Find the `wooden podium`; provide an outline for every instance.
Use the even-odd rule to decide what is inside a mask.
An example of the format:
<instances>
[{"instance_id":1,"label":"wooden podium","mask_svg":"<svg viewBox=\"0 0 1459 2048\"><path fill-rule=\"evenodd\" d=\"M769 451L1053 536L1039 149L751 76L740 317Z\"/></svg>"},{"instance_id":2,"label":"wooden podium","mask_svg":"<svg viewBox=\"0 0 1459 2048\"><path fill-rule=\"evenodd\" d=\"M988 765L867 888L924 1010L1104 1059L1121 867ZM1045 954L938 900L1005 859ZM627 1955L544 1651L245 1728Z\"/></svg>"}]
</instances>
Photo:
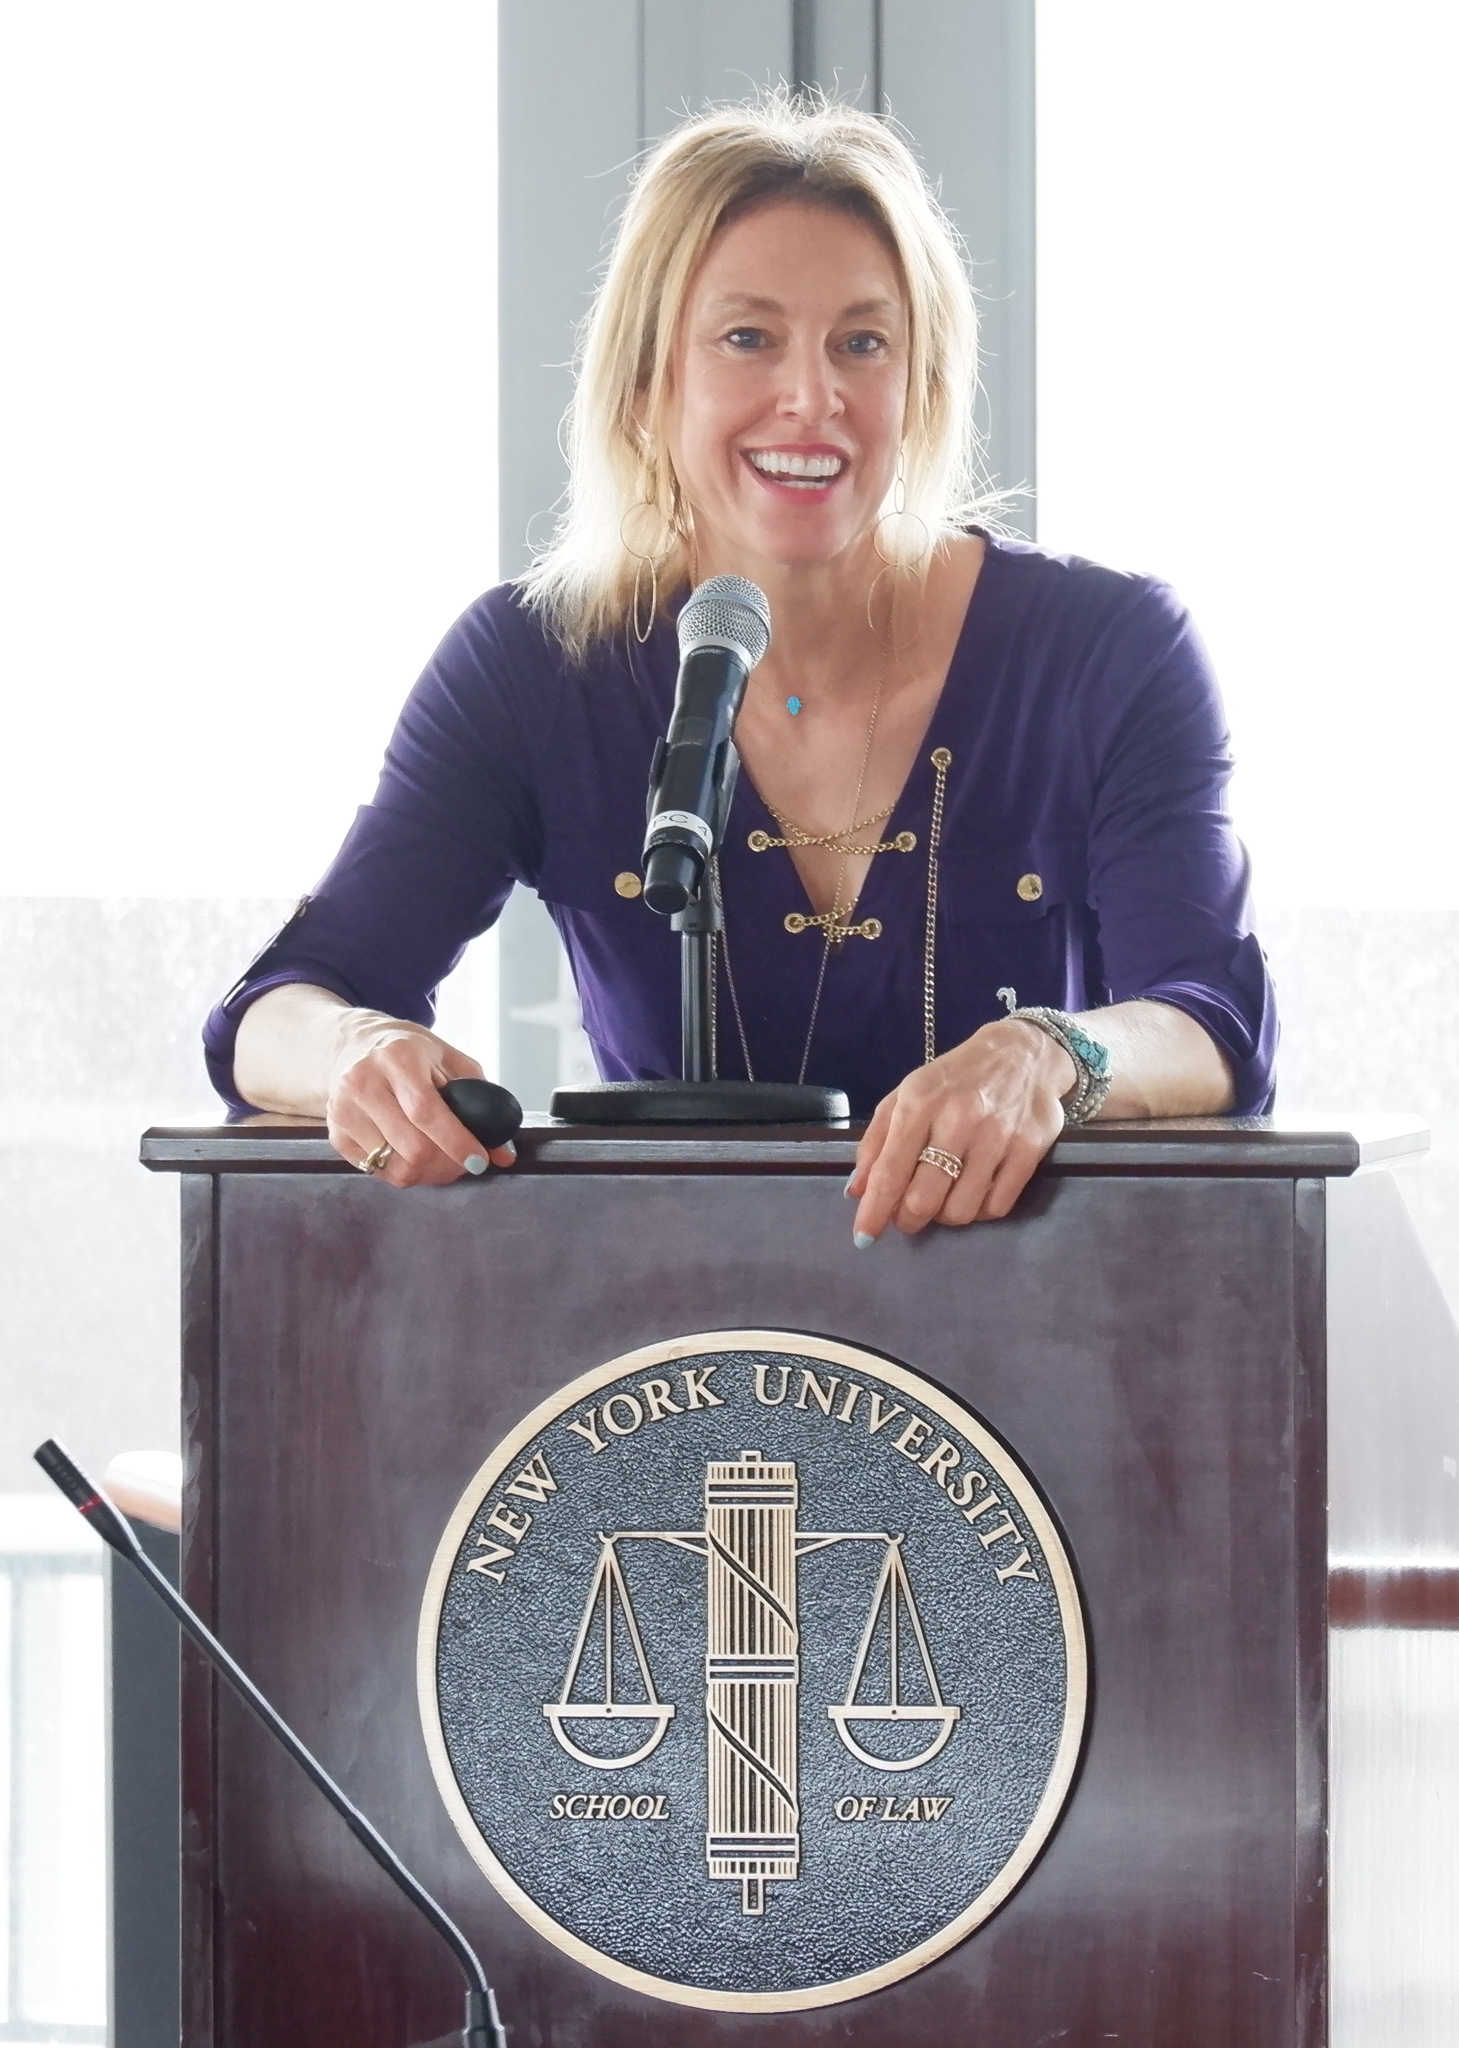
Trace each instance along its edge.
<instances>
[{"instance_id":1,"label":"wooden podium","mask_svg":"<svg viewBox=\"0 0 1459 2048\"><path fill-rule=\"evenodd\" d=\"M148 1133L144 1163L182 1176L187 1596L479 1946L515 2043L634 2048L708 2042L1026 2048L1049 2041L1173 2048L1314 2048L1326 2039L1325 1825L1329 1455L1344 1552L1380 1551L1438 1517L1419 1450L1442 1396L1398 1345L1376 1391L1365 1370L1398 1313L1365 1278L1391 1259L1397 1200L1384 1168L1427 1144L1409 1124L1308 1130L1229 1121L1094 1127L1064 1137L1008 1222L854 1249L841 1187L854 1146L843 1131L621 1131L529 1124L511 1172L405 1196L343 1167L316 1126L261 1119L245 1127ZM976 1410L1036 1473L1076 1563L1091 1645L1091 1706L1080 1776L1046 1851L1007 1903L963 1944L883 1992L828 2009L774 2015L696 2012L624 1988L563 1956L512 1911L469 1859L431 1779L415 1695L416 1630L433 1551L471 1473L530 1409L575 1375L660 1338L739 1327L814 1332L902 1360ZM410 2048L460 2024L455 1966L316 1796L199 1664L185 1661L183 1718L184 2043L190 2048Z\"/></svg>"}]
</instances>

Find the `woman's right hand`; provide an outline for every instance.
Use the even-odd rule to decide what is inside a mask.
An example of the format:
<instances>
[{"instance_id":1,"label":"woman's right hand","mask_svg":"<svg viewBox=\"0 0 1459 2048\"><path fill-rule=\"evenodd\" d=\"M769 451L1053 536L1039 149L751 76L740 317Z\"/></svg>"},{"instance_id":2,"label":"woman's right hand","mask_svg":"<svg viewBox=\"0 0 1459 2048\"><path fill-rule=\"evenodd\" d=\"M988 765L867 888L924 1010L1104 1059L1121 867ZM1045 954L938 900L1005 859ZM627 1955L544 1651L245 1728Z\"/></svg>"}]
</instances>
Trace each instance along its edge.
<instances>
[{"instance_id":1,"label":"woman's right hand","mask_svg":"<svg viewBox=\"0 0 1459 2048\"><path fill-rule=\"evenodd\" d=\"M266 1112L326 1118L331 1144L352 1165L358 1166L383 1144L393 1149L377 1175L397 1186L449 1183L465 1173L485 1173L489 1161L502 1168L514 1162L515 1148L509 1143L488 1151L448 1108L439 1091L451 1080L485 1078L478 1063L423 1027L376 1010L352 1007L333 991L309 983L286 983L264 992L246 1009L238 1028L234 1056L234 1083L243 1100Z\"/></svg>"},{"instance_id":2,"label":"woman's right hand","mask_svg":"<svg viewBox=\"0 0 1459 2048\"><path fill-rule=\"evenodd\" d=\"M440 1091L450 1080L485 1078L479 1063L421 1027L368 1012L353 1011L342 1024L338 1057L325 1108L329 1139L341 1156L357 1166L384 1142L392 1153L374 1175L398 1187L447 1184L467 1173L484 1174L488 1161L500 1167L510 1166L517 1155L511 1142L487 1151L446 1105Z\"/></svg>"}]
</instances>

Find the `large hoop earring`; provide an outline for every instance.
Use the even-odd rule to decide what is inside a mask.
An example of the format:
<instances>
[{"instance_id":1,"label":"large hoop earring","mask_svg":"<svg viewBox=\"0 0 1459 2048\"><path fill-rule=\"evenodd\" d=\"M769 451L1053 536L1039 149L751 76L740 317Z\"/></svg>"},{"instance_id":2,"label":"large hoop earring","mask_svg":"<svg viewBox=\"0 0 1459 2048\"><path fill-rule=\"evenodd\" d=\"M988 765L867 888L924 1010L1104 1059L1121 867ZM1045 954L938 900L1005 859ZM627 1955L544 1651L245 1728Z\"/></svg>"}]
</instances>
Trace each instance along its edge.
<instances>
[{"instance_id":1,"label":"large hoop earring","mask_svg":"<svg viewBox=\"0 0 1459 2048\"><path fill-rule=\"evenodd\" d=\"M914 559L915 563L921 563L931 551L931 534L927 523L920 514L907 511L904 504L899 507L895 506L890 512L884 513L873 523L872 540L874 551L887 570L895 570L912 566L899 558L885 553L878 539L881 526L893 519L902 520L913 519L922 530L923 539Z\"/></svg>"},{"instance_id":2,"label":"large hoop earring","mask_svg":"<svg viewBox=\"0 0 1459 2048\"><path fill-rule=\"evenodd\" d=\"M873 524L871 534L873 550L882 565L867 594L867 625L875 632L872 607L875 594L884 577L891 577L888 623L889 643L894 656L904 653L920 639L920 625L907 647L897 647L896 630L900 574L921 572L927 563L933 547L932 535L927 521L918 512L907 510L904 456L899 455L890 510L881 514ZM886 552L880 541L880 528L893 520L902 529L910 518L921 528L922 540L915 556L908 560Z\"/></svg>"},{"instance_id":3,"label":"large hoop earring","mask_svg":"<svg viewBox=\"0 0 1459 2048\"><path fill-rule=\"evenodd\" d=\"M908 513L905 450L899 451L895 474L890 509L882 513L874 523L872 532L873 548L885 569L894 571L920 565L930 553L932 542L930 530L926 521L919 513ZM922 542L911 562L886 554L878 539L880 528L891 520L902 522L911 517L922 530Z\"/></svg>"},{"instance_id":4,"label":"large hoop earring","mask_svg":"<svg viewBox=\"0 0 1459 2048\"><path fill-rule=\"evenodd\" d=\"M656 513L657 509L646 499L629 508L620 521L620 541L624 549L637 563L630 612L630 625L637 643L644 646L652 633L659 609L658 561L667 560L671 549L666 549L657 557L643 554L628 541L625 530L630 517L639 512ZM650 601L646 624L643 619L642 602L643 572L649 570L650 584Z\"/></svg>"},{"instance_id":5,"label":"large hoop earring","mask_svg":"<svg viewBox=\"0 0 1459 2048\"><path fill-rule=\"evenodd\" d=\"M631 629L639 646L645 645L651 636L658 613L658 594L657 567L653 558L639 557L635 573L630 618ZM651 583L649 612L646 623L641 623L641 589L644 567L649 569Z\"/></svg>"}]
</instances>

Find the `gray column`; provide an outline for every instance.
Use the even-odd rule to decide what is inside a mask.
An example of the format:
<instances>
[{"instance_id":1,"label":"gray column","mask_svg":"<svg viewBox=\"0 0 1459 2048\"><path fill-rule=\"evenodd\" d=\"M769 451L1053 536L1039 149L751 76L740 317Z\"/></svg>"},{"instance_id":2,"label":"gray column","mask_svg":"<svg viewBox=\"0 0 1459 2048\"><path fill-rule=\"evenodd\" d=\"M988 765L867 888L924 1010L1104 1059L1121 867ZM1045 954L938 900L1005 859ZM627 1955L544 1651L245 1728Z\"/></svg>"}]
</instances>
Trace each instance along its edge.
<instances>
[{"instance_id":1,"label":"gray column","mask_svg":"<svg viewBox=\"0 0 1459 2048\"><path fill-rule=\"evenodd\" d=\"M1034 0L880 0L882 106L905 130L969 249L980 304L983 390L978 415L987 440L989 469L1000 489L1032 491L1035 483L1035 247ZM1009 508L1008 523L1033 535L1034 500L1022 496Z\"/></svg>"},{"instance_id":2,"label":"gray column","mask_svg":"<svg viewBox=\"0 0 1459 2048\"><path fill-rule=\"evenodd\" d=\"M587 311L616 210L622 203L640 135L640 0L501 0L499 11L498 100L499 142L499 491L501 572L515 576L549 536L566 475L557 434L570 394L576 325Z\"/></svg>"},{"instance_id":3,"label":"gray column","mask_svg":"<svg viewBox=\"0 0 1459 2048\"><path fill-rule=\"evenodd\" d=\"M881 44L883 7L880 0L794 0L794 82L799 86L819 86L828 93L871 112L881 110Z\"/></svg>"},{"instance_id":4,"label":"gray column","mask_svg":"<svg viewBox=\"0 0 1459 2048\"><path fill-rule=\"evenodd\" d=\"M792 79L795 53L793 0L649 0L641 0L643 80L640 132L645 142L659 138L686 115L713 101L744 99L756 86Z\"/></svg>"},{"instance_id":5,"label":"gray column","mask_svg":"<svg viewBox=\"0 0 1459 2048\"><path fill-rule=\"evenodd\" d=\"M500 0L498 69L499 175L499 503L501 575L517 575L550 535L567 477L558 432L571 394L576 328L586 312L641 136L643 0ZM559 1076L563 1038L557 1019L561 951L555 930L534 894L518 889L508 906L501 930L501 1077L528 1109L545 1110Z\"/></svg>"}]
</instances>

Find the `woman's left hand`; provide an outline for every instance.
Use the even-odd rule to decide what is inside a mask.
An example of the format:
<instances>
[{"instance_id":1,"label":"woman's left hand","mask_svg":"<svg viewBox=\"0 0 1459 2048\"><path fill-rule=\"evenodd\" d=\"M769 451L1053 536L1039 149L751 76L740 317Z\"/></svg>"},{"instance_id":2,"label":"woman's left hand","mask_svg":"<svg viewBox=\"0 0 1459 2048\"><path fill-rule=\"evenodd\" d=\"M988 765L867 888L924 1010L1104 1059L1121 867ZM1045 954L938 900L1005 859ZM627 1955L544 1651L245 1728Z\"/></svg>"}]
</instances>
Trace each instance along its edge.
<instances>
[{"instance_id":1,"label":"woman's left hand","mask_svg":"<svg viewBox=\"0 0 1459 2048\"><path fill-rule=\"evenodd\" d=\"M1008 1018L986 1025L958 1047L912 1073L880 1103L858 1147L857 1163L845 1192L859 1202L854 1225L858 1247L875 1242L890 1222L909 1235L934 1222L957 1225L1006 1217L1034 1171L1063 1129L1062 1097L1073 1088L1078 1077L1069 1054L1037 1026ZM958 1178L918 1157L929 1146L963 1161Z\"/></svg>"}]
</instances>

